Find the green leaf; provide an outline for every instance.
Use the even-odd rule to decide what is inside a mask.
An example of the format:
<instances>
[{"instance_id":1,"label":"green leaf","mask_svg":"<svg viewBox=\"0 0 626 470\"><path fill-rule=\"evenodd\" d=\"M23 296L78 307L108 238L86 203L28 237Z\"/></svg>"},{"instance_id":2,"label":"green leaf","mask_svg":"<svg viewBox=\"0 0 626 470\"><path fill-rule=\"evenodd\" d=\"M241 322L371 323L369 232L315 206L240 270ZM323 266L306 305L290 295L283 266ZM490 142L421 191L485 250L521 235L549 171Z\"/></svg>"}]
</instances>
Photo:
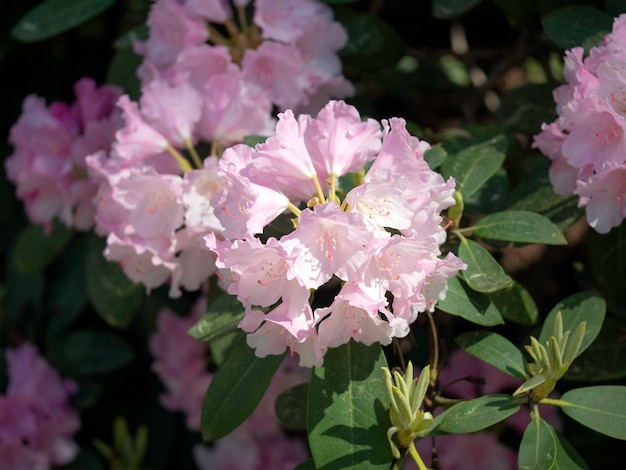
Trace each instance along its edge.
<instances>
[{"instance_id":1,"label":"green leaf","mask_svg":"<svg viewBox=\"0 0 626 470\"><path fill-rule=\"evenodd\" d=\"M116 51L109 65L106 81L108 83L117 85L123 88L124 93L128 94L131 99L137 100L140 96L140 92L141 84L139 79L136 75L136 72L143 59L143 57L134 53L133 49L125 48Z\"/></svg>"},{"instance_id":2,"label":"green leaf","mask_svg":"<svg viewBox=\"0 0 626 470\"><path fill-rule=\"evenodd\" d=\"M301 463L294 468L294 470L316 470L316 468L313 459L310 459L306 461Z\"/></svg>"},{"instance_id":3,"label":"green leaf","mask_svg":"<svg viewBox=\"0 0 626 470\"><path fill-rule=\"evenodd\" d=\"M91 241L86 260L86 281L87 293L90 300L99 316L110 325L119 328L124 328L128 327L139 310L144 297L142 285L135 284L127 278L119 264L107 261L103 256L104 246L103 241L94 237Z\"/></svg>"},{"instance_id":4,"label":"green leaf","mask_svg":"<svg viewBox=\"0 0 626 470\"><path fill-rule=\"evenodd\" d=\"M245 421L255 409L265 392L272 378L282 362L285 355L272 355L262 358L257 357L254 351L246 343L246 334L240 334L233 345L230 354L214 375L203 402L201 424L203 440L210 442L227 435Z\"/></svg>"},{"instance_id":5,"label":"green leaf","mask_svg":"<svg viewBox=\"0 0 626 470\"><path fill-rule=\"evenodd\" d=\"M474 234L480 237L492 239L524 243L539 243L553 245L559 245L568 244L560 229L548 219L542 215L532 212L525 211L509 210L488 215L474 224L472 230Z\"/></svg>"},{"instance_id":6,"label":"green leaf","mask_svg":"<svg viewBox=\"0 0 626 470\"><path fill-rule=\"evenodd\" d=\"M453 406L437 417L436 433L470 433L484 429L502 421L518 411L520 407L513 398L512 396L504 394L493 394L483 396L479 398L462 402Z\"/></svg>"},{"instance_id":7,"label":"green leaf","mask_svg":"<svg viewBox=\"0 0 626 470\"><path fill-rule=\"evenodd\" d=\"M604 385L574 389L565 393L559 401L566 403L561 406L564 413L580 423L598 432L619 439L626 440L626 386Z\"/></svg>"},{"instance_id":8,"label":"green leaf","mask_svg":"<svg viewBox=\"0 0 626 470\"><path fill-rule=\"evenodd\" d=\"M545 33L552 42L563 49L568 49L579 46L585 47L587 49L597 44L605 34L610 32L612 28L612 17L606 13L594 8L588 6L578 5L564 7L550 13L542 18L542 23Z\"/></svg>"},{"instance_id":9,"label":"green leaf","mask_svg":"<svg viewBox=\"0 0 626 470\"><path fill-rule=\"evenodd\" d=\"M286 429L306 429L307 423L307 400L309 383L302 383L290 388L279 395L276 400L275 409L277 416Z\"/></svg>"},{"instance_id":10,"label":"green leaf","mask_svg":"<svg viewBox=\"0 0 626 470\"><path fill-rule=\"evenodd\" d=\"M600 382L626 378L626 343L621 336L626 332L626 322L612 317L607 317L598 336L587 350L579 356L569 368L564 378L571 381Z\"/></svg>"},{"instance_id":11,"label":"green leaf","mask_svg":"<svg viewBox=\"0 0 626 470\"><path fill-rule=\"evenodd\" d=\"M607 234L599 234L591 229L587 235L587 257L592 276L599 291L606 299L610 311L626 315L626 290L623 282L626 277L626 224L622 223L619 227L615 228Z\"/></svg>"},{"instance_id":12,"label":"green leaf","mask_svg":"<svg viewBox=\"0 0 626 470\"><path fill-rule=\"evenodd\" d=\"M29 225L23 230L18 239L15 250L16 261L18 269L24 272L34 272L42 270L61 253L72 237L73 232L56 221L50 233L46 234L41 226Z\"/></svg>"},{"instance_id":13,"label":"green leaf","mask_svg":"<svg viewBox=\"0 0 626 470\"><path fill-rule=\"evenodd\" d=\"M467 264L467 269L463 271L463 275L468 285L473 289L479 292L490 293L507 287L512 285L512 280L487 250L477 243L469 239L462 239L458 252L459 257Z\"/></svg>"},{"instance_id":14,"label":"green leaf","mask_svg":"<svg viewBox=\"0 0 626 470\"><path fill-rule=\"evenodd\" d=\"M33 42L42 40L68 30L85 22L100 14L114 4L116 0L46 0L30 10L20 19L11 32L11 37L24 42Z\"/></svg>"},{"instance_id":15,"label":"green leaf","mask_svg":"<svg viewBox=\"0 0 626 470\"><path fill-rule=\"evenodd\" d=\"M453 175L456 181L456 189L463 194L464 199L468 199L473 194L493 176L503 164L505 157L504 153L500 149L505 143L504 137L498 137L483 143L471 146L464 149L454 155L449 156L443 163L441 169L441 173L446 179Z\"/></svg>"},{"instance_id":16,"label":"green leaf","mask_svg":"<svg viewBox=\"0 0 626 470\"><path fill-rule=\"evenodd\" d=\"M204 314L193 327L189 330L189 334L193 337L201 341L212 341L235 330L244 315L244 309L242 305L235 296L223 292L210 306L210 311Z\"/></svg>"},{"instance_id":17,"label":"green leaf","mask_svg":"<svg viewBox=\"0 0 626 470\"><path fill-rule=\"evenodd\" d=\"M521 285L514 281L511 286L486 295L497 308L501 315L508 320L525 325L532 325L536 324L538 317L538 309L533 299L527 290Z\"/></svg>"},{"instance_id":18,"label":"green leaf","mask_svg":"<svg viewBox=\"0 0 626 470\"><path fill-rule=\"evenodd\" d=\"M118 336L110 333L92 330L81 330L57 337L52 343L50 351L50 358L57 368L71 375L84 375L106 373L122 368L134 359L134 354L132 350L124 340Z\"/></svg>"},{"instance_id":19,"label":"green leaf","mask_svg":"<svg viewBox=\"0 0 626 470\"><path fill-rule=\"evenodd\" d=\"M243 139L243 143L248 146L253 148L258 144L266 143L265 142L268 138L268 136L258 135L246 135Z\"/></svg>"},{"instance_id":20,"label":"green leaf","mask_svg":"<svg viewBox=\"0 0 626 470\"><path fill-rule=\"evenodd\" d=\"M456 343L470 354L482 360L504 372L514 377L524 380L526 377L526 363L521 351L512 343L501 335L492 332L484 331L473 331L461 334L455 338Z\"/></svg>"},{"instance_id":21,"label":"green leaf","mask_svg":"<svg viewBox=\"0 0 626 470\"><path fill-rule=\"evenodd\" d=\"M387 367L386 359L379 345L365 346L350 340L349 343L338 348L329 349L324 360L324 366L314 368L310 384L308 398L308 421L309 443L316 468L321 470L342 469L388 469L392 457L386 433L390 425L389 414L390 403L381 367Z\"/></svg>"},{"instance_id":22,"label":"green leaf","mask_svg":"<svg viewBox=\"0 0 626 470\"><path fill-rule=\"evenodd\" d=\"M500 106L496 113L496 120L512 130L517 132L521 132L527 134L534 134L540 131L542 123L553 121L556 117L555 106L553 96L554 85L550 84L527 84L520 87L507 91L502 95ZM511 0L502 0L508 3Z\"/></svg>"},{"instance_id":23,"label":"green leaf","mask_svg":"<svg viewBox=\"0 0 626 470\"><path fill-rule=\"evenodd\" d=\"M549 424L540 418L533 419L525 430L519 450L518 461L519 470L569 469L588 469L588 467L570 443L562 436Z\"/></svg>"},{"instance_id":24,"label":"green leaf","mask_svg":"<svg viewBox=\"0 0 626 470\"><path fill-rule=\"evenodd\" d=\"M473 323L485 326L491 326L505 323L497 308L489 299L486 295L473 291L462 281L457 277L453 277L448 280L448 289L445 299L438 301L436 306L440 310L453 315L461 317Z\"/></svg>"},{"instance_id":25,"label":"green leaf","mask_svg":"<svg viewBox=\"0 0 626 470\"><path fill-rule=\"evenodd\" d=\"M553 327L557 314L560 310L563 321L563 332L569 330L573 333L576 328L582 321L586 321L586 328L582 343L577 355L578 356L590 346L601 330L606 311L606 305L604 299L597 292L588 291L575 294L559 302L551 311L548 315L545 321L539 338L538 339L541 344L545 344L552 335Z\"/></svg>"},{"instance_id":26,"label":"green leaf","mask_svg":"<svg viewBox=\"0 0 626 470\"><path fill-rule=\"evenodd\" d=\"M48 336L55 336L68 327L82 311L87 302L87 298L85 282L85 262L89 247L89 240L85 235L73 239L65 251L65 255L60 257L57 263L58 269L52 277L49 306L49 323L46 332Z\"/></svg>"},{"instance_id":27,"label":"green leaf","mask_svg":"<svg viewBox=\"0 0 626 470\"><path fill-rule=\"evenodd\" d=\"M424 155L424 159L432 170L438 168L445 161L447 157L447 153L445 149L440 145L438 145L433 147L426 151Z\"/></svg>"},{"instance_id":28,"label":"green leaf","mask_svg":"<svg viewBox=\"0 0 626 470\"><path fill-rule=\"evenodd\" d=\"M482 0L433 0L433 15L435 18L444 19L452 18L460 15L464 13L482 2Z\"/></svg>"}]
</instances>

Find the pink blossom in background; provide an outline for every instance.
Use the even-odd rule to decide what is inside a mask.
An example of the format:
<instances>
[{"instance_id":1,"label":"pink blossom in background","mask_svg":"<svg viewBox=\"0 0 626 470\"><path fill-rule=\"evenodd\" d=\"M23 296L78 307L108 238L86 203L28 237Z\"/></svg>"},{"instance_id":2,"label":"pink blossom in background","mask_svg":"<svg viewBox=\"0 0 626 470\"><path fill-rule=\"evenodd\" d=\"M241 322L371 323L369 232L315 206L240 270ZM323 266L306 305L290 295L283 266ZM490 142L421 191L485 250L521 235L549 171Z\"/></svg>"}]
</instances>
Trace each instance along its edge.
<instances>
[{"instance_id":1,"label":"pink blossom in background","mask_svg":"<svg viewBox=\"0 0 626 470\"><path fill-rule=\"evenodd\" d=\"M56 371L43 359L32 345L25 343L14 349L7 349L6 353L9 381L5 395L0 395L0 461L3 470L48 470L54 465L62 465L71 462L80 450L71 437L80 427L79 414L69 405L69 396L77 390L76 384L71 380L61 379Z\"/></svg>"},{"instance_id":2,"label":"pink blossom in background","mask_svg":"<svg viewBox=\"0 0 626 470\"><path fill-rule=\"evenodd\" d=\"M423 161L423 154L430 146L407 133L403 119L394 119L381 125L372 119L362 121L357 110L343 102L330 101L316 116L301 115L296 119L290 109L280 114L275 135L253 149L243 146L231 147L220 162L226 184L214 199L215 213L224 228L221 236L209 234L204 237L207 247L217 255L216 265L230 294L237 295L247 312L239 327L248 333L248 343L260 357L289 350L300 357L300 365L320 365L328 347L337 347L353 339L368 344L389 344L393 337L404 337L420 311L433 310L437 300L445 296L448 279L466 266L451 253L441 260L439 246L446 236L440 211L453 204L454 180L446 181ZM291 210L293 230L279 238L269 237L264 243L255 237L287 209ZM310 293L339 280L344 287L330 306L312 308ZM352 172L362 172L368 162L373 162L368 172L359 176L361 183L342 200L337 191L339 178ZM389 305L388 293L393 294L393 305ZM273 308L264 314L258 307Z\"/></svg>"},{"instance_id":3,"label":"pink blossom in background","mask_svg":"<svg viewBox=\"0 0 626 470\"><path fill-rule=\"evenodd\" d=\"M305 445L301 439L287 437L274 411L274 404L279 394L296 385L308 381L311 371L297 366L294 360L287 358L278 370L260 403L250 417L234 431L210 446L199 444L194 448L194 457L199 469L231 468L236 469L290 469L310 457ZM190 336L187 331L202 316L207 297L201 296L195 303L190 316L182 317L167 309L160 311L157 321L157 330L150 339L150 350L154 358L153 369L165 386L166 391L160 398L163 406L170 411L181 411L186 415L187 428L199 432L202 406L206 391L213 375L207 370L207 344L199 341Z\"/></svg>"},{"instance_id":4,"label":"pink blossom in background","mask_svg":"<svg viewBox=\"0 0 626 470\"><path fill-rule=\"evenodd\" d=\"M242 105L245 109L256 101L265 101L282 109L310 106L306 110L317 112L328 99L349 96L354 93L353 86L341 76L341 63L336 53L347 43L347 35L343 27L332 19L332 9L317 0L281 0L237 1L234 11L226 0L158 0L153 4L148 19L149 39L135 44L136 51L145 57L138 73L145 84L159 77L178 83L182 80L188 80L202 93L206 81L223 73L239 71L242 77L239 87L246 88L252 86L258 87L263 98L245 98ZM214 98L205 93L206 106L213 107L210 103ZM227 33L223 32L210 23L223 25ZM268 119L271 111L269 106L263 111ZM218 54L209 53L211 49L219 50ZM224 91L236 95L236 90ZM224 140L223 135L216 135L218 139ZM252 17L252 22L248 18L248 12Z\"/></svg>"},{"instance_id":5,"label":"pink blossom in background","mask_svg":"<svg viewBox=\"0 0 626 470\"><path fill-rule=\"evenodd\" d=\"M41 98L31 95L24 100L21 116L11 129L9 139L15 150L6 160L5 165L8 178L17 186L17 198L24 201L27 214L32 223L42 225L49 231L56 218L66 226L86 231L93 227L94 209L92 201L98 186L88 178L85 157L99 150L108 151L116 131L121 125L119 112L114 105L121 92L117 87L106 85L98 88L93 80L84 77L74 85L76 102L71 105L55 102L47 106Z\"/></svg>"},{"instance_id":6,"label":"pink blossom in background","mask_svg":"<svg viewBox=\"0 0 626 470\"><path fill-rule=\"evenodd\" d=\"M626 70L626 15L621 15L614 20L613 29L585 58L583 48L576 48L566 51L564 74L567 83L555 89L554 96L559 116L552 124L543 124L541 133L535 136L533 146L553 160L549 176L557 194L573 193L579 197L579 206L585 207L588 222L598 233L606 233L621 224L626 215L625 193L626 149Z\"/></svg>"}]
</instances>

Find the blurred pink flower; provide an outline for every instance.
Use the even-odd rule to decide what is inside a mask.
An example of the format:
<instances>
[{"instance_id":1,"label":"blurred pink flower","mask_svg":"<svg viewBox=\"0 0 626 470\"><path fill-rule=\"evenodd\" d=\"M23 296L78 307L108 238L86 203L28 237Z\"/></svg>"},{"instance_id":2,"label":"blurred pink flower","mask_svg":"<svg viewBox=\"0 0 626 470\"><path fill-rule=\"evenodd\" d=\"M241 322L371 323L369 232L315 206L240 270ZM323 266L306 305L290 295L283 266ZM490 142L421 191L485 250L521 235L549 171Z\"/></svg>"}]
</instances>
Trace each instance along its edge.
<instances>
[{"instance_id":1,"label":"blurred pink flower","mask_svg":"<svg viewBox=\"0 0 626 470\"><path fill-rule=\"evenodd\" d=\"M69 406L69 396L76 391L76 385L73 381L60 378L58 374L38 353L32 345L25 343L14 349L7 349L6 353L9 381L5 396L0 394L0 461L3 470L48 470L53 465L61 465L71 462L79 451L77 444L72 440L72 436L80 427L79 415Z\"/></svg>"}]
</instances>

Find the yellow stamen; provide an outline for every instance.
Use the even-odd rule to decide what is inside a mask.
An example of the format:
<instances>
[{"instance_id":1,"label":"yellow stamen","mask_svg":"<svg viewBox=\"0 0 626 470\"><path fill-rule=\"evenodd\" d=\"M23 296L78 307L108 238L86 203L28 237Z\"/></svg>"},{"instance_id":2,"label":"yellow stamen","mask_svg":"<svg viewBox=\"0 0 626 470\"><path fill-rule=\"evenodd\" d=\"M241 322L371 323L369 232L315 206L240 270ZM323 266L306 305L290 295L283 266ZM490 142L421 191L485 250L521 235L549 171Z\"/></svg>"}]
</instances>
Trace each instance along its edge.
<instances>
[{"instance_id":1,"label":"yellow stamen","mask_svg":"<svg viewBox=\"0 0 626 470\"><path fill-rule=\"evenodd\" d=\"M326 199L323 192L316 174L311 177L311 179L315 186L319 199L322 204L326 203Z\"/></svg>"},{"instance_id":2,"label":"yellow stamen","mask_svg":"<svg viewBox=\"0 0 626 470\"><path fill-rule=\"evenodd\" d=\"M191 156L194 163L198 169L202 169L203 168L203 164L196 150L191 141L187 138L183 140Z\"/></svg>"},{"instance_id":3,"label":"yellow stamen","mask_svg":"<svg viewBox=\"0 0 626 470\"><path fill-rule=\"evenodd\" d=\"M183 157L176 149L169 144L167 144L166 149L176 160L181 170L185 173L193 169L188 160Z\"/></svg>"}]
</instances>

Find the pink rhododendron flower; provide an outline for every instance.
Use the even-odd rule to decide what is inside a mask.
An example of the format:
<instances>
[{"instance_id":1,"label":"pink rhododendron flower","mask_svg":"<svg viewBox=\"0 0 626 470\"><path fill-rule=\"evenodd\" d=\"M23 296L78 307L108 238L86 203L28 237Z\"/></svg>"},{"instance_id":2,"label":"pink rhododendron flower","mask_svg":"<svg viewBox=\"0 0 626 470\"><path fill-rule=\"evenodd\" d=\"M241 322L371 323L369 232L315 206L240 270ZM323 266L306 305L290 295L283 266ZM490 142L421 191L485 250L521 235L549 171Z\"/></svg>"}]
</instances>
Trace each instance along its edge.
<instances>
[{"instance_id":1,"label":"pink rhododendron flower","mask_svg":"<svg viewBox=\"0 0 626 470\"><path fill-rule=\"evenodd\" d=\"M74 87L77 98L75 104L53 103L47 107L42 99L31 95L24 100L22 114L10 131L9 142L14 146L14 153L7 158L5 165L8 177L17 187L17 197L24 201L28 216L32 223L42 225L49 230L54 219L60 220L64 225L81 230L89 230L93 226L94 209L92 201L97 189L97 184L88 178L85 158L90 154L100 150L108 150L113 140L114 134L121 124L119 112L113 107L121 92L117 87L106 85L98 88L93 80L85 78L77 82Z\"/></svg>"},{"instance_id":2,"label":"pink rhododendron flower","mask_svg":"<svg viewBox=\"0 0 626 470\"><path fill-rule=\"evenodd\" d=\"M533 146L539 149L553 161L550 171L550 179L557 194L575 193L579 198L579 206L586 208L587 218L591 226L600 233L607 233L613 228L620 225L626 215L624 173L621 169L626 165L626 46L625 32L626 14L614 19L613 30L585 58L583 48L575 48L566 52L564 72L566 83L555 90L554 96L559 116L552 124L543 124L541 133L535 136Z\"/></svg>"},{"instance_id":3,"label":"pink rhododendron flower","mask_svg":"<svg viewBox=\"0 0 626 470\"><path fill-rule=\"evenodd\" d=\"M433 310L437 301L445 296L447 280L466 266L451 253L441 260L439 246L446 238L439 212L453 204L454 180L445 181L422 160L428 145L409 135L402 120L396 119L384 124L384 134L375 120L362 121L356 109L342 102L331 102L316 117L301 115L296 119L290 110L280 113L275 135L253 149L240 146L229 149L220 163L226 185L214 199L216 214L224 228L220 237L210 234L204 237L207 247L217 254L216 265L229 293L236 295L245 307L245 316L239 326L248 333L248 342L260 357L282 353L286 348L299 355L301 365L320 365L328 347L338 347L352 339L368 344L375 342L389 344L393 337L408 335L410 325L421 311ZM280 237L259 237L286 210L293 212L292 230ZM343 287L330 306L311 306L311 292L328 288L339 280ZM359 184L341 201L340 178L350 172L361 172ZM363 174L365 165L373 161L369 173ZM391 306L387 295L394 297Z\"/></svg>"},{"instance_id":4,"label":"pink rhododendron flower","mask_svg":"<svg viewBox=\"0 0 626 470\"><path fill-rule=\"evenodd\" d=\"M80 450L71 437L80 427L79 417L69 404L69 396L76 391L76 385L73 381L61 379L58 374L38 353L35 347L25 343L17 348L6 350L9 381L5 396L0 394L0 463L5 470L48 470L54 465L62 465L71 462Z\"/></svg>"}]
</instances>

